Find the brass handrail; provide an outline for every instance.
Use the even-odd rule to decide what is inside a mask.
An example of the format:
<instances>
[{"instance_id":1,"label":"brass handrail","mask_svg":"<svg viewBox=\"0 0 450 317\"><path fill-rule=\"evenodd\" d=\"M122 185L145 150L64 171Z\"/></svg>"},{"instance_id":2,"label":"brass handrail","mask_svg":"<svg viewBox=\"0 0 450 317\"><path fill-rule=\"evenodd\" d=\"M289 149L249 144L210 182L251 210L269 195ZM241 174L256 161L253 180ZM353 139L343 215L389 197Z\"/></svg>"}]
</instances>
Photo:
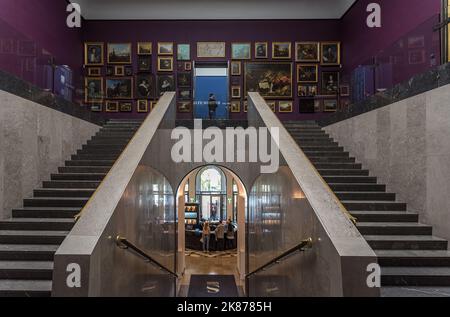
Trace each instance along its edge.
<instances>
[{"instance_id":1,"label":"brass handrail","mask_svg":"<svg viewBox=\"0 0 450 317\"><path fill-rule=\"evenodd\" d=\"M304 239L301 243L285 252L284 253L265 264L261 266L257 269L250 273L245 276L248 280L251 276L264 270L268 267L279 262L283 259L295 252L298 251L302 252L306 249L311 249L313 244L313 238Z\"/></svg>"},{"instance_id":2,"label":"brass handrail","mask_svg":"<svg viewBox=\"0 0 450 317\"><path fill-rule=\"evenodd\" d=\"M124 237L121 237L119 234L116 238L116 244L120 249L124 249L125 250L130 249L132 250L148 261L154 264L167 273L177 278L178 278L178 275L174 272L168 269L157 261L155 260L144 251L129 241Z\"/></svg>"}]
</instances>

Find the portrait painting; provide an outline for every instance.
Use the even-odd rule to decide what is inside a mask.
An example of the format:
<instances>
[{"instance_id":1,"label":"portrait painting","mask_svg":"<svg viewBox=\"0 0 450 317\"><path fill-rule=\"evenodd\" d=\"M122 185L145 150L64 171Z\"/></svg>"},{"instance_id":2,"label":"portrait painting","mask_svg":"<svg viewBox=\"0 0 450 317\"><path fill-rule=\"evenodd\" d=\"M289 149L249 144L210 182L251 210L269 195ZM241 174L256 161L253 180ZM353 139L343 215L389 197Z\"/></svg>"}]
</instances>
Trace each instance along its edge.
<instances>
[{"instance_id":1,"label":"portrait painting","mask_svg":"<svg viewBox=\"0 0 450 317\"><path fill-rule=\"evenodd\" d=\"M340 65L340 42L324 42L326 43L321 43L321 64L324 65L333 66Z\"/></svg>"},{"instance_id":2,"label":"portrait painting","mask_svg":"<svg viewBox=\"0 0 450 317\"><path fill-rule=\"evenodd\" d=\"M318 65L302 64L298 64L297 67L297 81L301 83L314 83L318 82Z\"/></svg>"},{"instance_id":3,"label":"portrait painting","mask_svg":"<svg viewBox=\"0 0 450 317\"><path fill-rule=\"evenodd\" d=\"M152 60L151 56L138 56L138 71L141 72L150 72L152 69Z\"/></svg>"},{"instance_id":4,"label":"portrait painting","mask_svg":"<svg viewBox=\"0 0 450 317\"><path fill-rule=\"evenodd\" d=\"M230 112L233 113L240 113L241 111L241 102L239 101L232 101L230 105Z\"/></svg>"},{"instance_id":5,"label":"portrait painting","mask_svg":"<svg viewBox=\"0 0 450 317\"><path fill-rule=\"evenodd\" d=\"M293 102L291 101L279 101L278 106L280 114L281 113L289 113L293 112Z\"/></svg>"},{"instance_id":6,"label":"portrait painting","mask_svg":"<svg viewBox=\"0 0 450 317\"><path fill-rule=\"evenodd\" d=\"M241 69L241 62L239 61L232 61L231 64L231 75L234 76L240 76L242 72Z\"/></svg>"},{"instance_id":7,"label":"portrait painting","mask_svg":"<svg viewBox=\"0 0 450 317\"><path fill-rule=\"evenodd\" d=\"M188 61L191 59L190 52L190 44L178 44L177 47L177 60L182 61Z\"/></svg>"},{"instance_id":8,"label":"portrait painting","mask_svg":"<svg viewBox=\"0 0 450 317\"><path fill-rule=\"evenodd\" d=\"M103 82L103 78L99 77L86 77L85 80L85 102L88 103L95 103L99 101L102 101L104 97Z\"/></svg>"},{"instance_id":9,"label":"portrait painting","mask_svg":"<svg viewBox=\"0 0 450 317\"><path fill-rule=\"evenodd\" d=\"M119 102L117 101L107 101L106 104L105 111L108 112L119 112Z\"/></svg>"},{"instance_id":10,"label":"portrait painting","mask_svg":"<svg viewBox=\"0 0 450 317\"><path fill-rule=\"evenodd\" d=\"M320 57L319 53L320 49L320 43L318 42L298 42L294 45L296 45L295 51L296 55L296 61L301 62L318 62L320 61Z\"/></svg>"},{"instance_id":11,"label":"portrait painting","mask_svg":"<svg viewBox=\"0 0 450 317\"><path fill-rule=\"evenodd\" d=\"M142 99L152 99L154 96L154 82L153 75L149 74L140 74L136 76L136 94L137 98Z\"/></svg>"},{"instance_id":12,"label":"portrait painting","mask_svg":"<svg viewBox=\"0 0 450 317\"><path fill-rule=\"evenodd\" d=\"M191 87L192 85L192 76L191 72L179 72L177 76L177 86L185 88L186 87Z\"/></svg>"},{"instance_id":13,"label":"portrait painting","mask_svg":"<svg viewBox=\"0 0 450 317\"><path fill-rule=\"evenodd\" d=\"M98 43L85 43L85 65L92 66L99 66L104 65L104 43L100 42L96 42Z\"/></svg>"},{"instance_id":14,"label":"portrait painting","mask_svg":"<svg viewBox=\"0 0 450 317\"><path fill-rule=\"evenodd\" d=\"M178 92L178 98L181 100L191 100L192 98L192 93L190 89L179 89Z\"/></svg>"},{"instance_id":15,"label":"portrait painting","mask_svg":"<svg viewBox=\"0 0 450 317\"><path fill-rule=\"evenodd\" d=\"M184 70L187 71L191 71L192 69L192 62L185 62L184 65Z\"/></svg>"},{"instance_id":16,"label":"portrait painting","mask_svg":"<svg viewBox=\"0 0 450 317\"><path fill-rule=\"evenodd\" d=\"M316 85L301 84L303 85L298 85L298 96L301 97L315 97L318 93L318 86Z\"/></svg>"},{"instance_id":17,"label":"portrait painting","mask_svg":"<svg viewBox=\"0 0 450 317\"><path fill-rule=\"evenodd\" d=\"M108 43L107 48L108 63L111 64L130 64L132 61L132 47L130 43Z\"/></svg>"},{"instance_id":18,"label":"portrait painting","mask_svg":"<svg viewBox=\"0 0 450 317\"><path fill-rule=\"evenodd\" d=\"M322 94L325 95L337 95L339 92L339 72L323 72L322 75Z\"/></svg>"},{"instance_id":19,"label":"portrait painting","mask_svg":"<svg viewBox=\"0 0 450 317\"><path fill-rule=\"evenodd\" d=\"M276 42L272 43L272 58L275 59L291 59L291 42Z\"/></svg>"},{"instance_id":20,"label":"portrait painting","mask_svg":"<svg viewBox=\"0 0 450 317\"><path fill-rule=\"evenodd\" d=\"M120 112L132 112L132 103L131 101L128 101L124 102L120 102Z\"/></svg>"},{"instance_id":21,"label":"portrait painting","mask_svg":"<svg viewBox=\"0 0 450 317\"><path fill-rule=\"evenodd\" d=\"M246 94L249 92L259 92L263 98L274 99L292 98L293 94L292 89L292 78L293 72L292 67L292 63L280 62L267 63L261 62L250 62L245 64L244 90Z\"/></svg>"},{"instance_id":22,"label":"portrait painting","mask_svg":"<svg viewBox=\"0 0 450 317\"><path fill-rule=\"evenodd\" d=\"M226 54L226 43L224 42L198 42L197 45L197 57L200 58L225 58Z\"/></svg>"},{"instance_id":23,"label":"portrait painting","mask_svg":"<svg viewBox=\"0 0 450 317\"><path fill-rule=\"evenodd\" d=\"M138 50L138 55L152 55L152 43L150 42L139 42L138 45L137 52Z\"/></svg>"},{"instance_id":24,"label":"portrait painting","mask_svg":"<svg viewBox=\"0 0 450 317\"><path fill-rule=\"evenodd\" d=\"M251 59L251 44L249 43L232 43L231 47L232 53L232 59L240 60Z\"/></svg>"},{"instance_id":25,"label":"portrait painting","mask_svg":"<svg viewBox=\"0 0 450 317\"><path fill-rule=\"evenodd\" d=\"M175 91L175 80L173 75L159 75L157 79L157 86L158 96L162 96L165 92L170 92Z\"/></svg>"},{"instance_id":26,"label":"portrait painting","mask_svg":"<svg viewBox=\"0 0 450 317\"><path fill-rule=\"evenodd\" d=\"M190 101L180 101L182 102L178 102L178 112L183 113L188 113L192 112L192 102Z\"/></svg>"},{"instance_id":27,"label":"portrait painting","mask_svg":"<svg viewBox=\"0 0 450 317\"><path fill-rule=\"evenodd\" d=\"M256 42L255 45L255 58L258 59L267 59L268 57L268 43L266 42Z\"/></svg>"},{"instance_id":28,"label":"portrait painting","mask_svg":"<svg viewBox=\"0 0 450 317\"><path fill-rule=\"evenodd\" d=\"M173 70L173 57L158 57L158 71L161 72L172 72Z\"/></svg>"},{"instance_id":29,"label":"portrait painting","mask_svg":"<svg viewBox=\"0 0 450 317\"><path fill-rule=\"evenodd\" d=\"M337 106L338 104L336 99L327 99L323 101L324 105L323 110L324 108L324 112L336 112L337 110Z\"/></svg>"},{"instance_id":30,"label":"portrait painting","mask_svg":"<svg viewBox=\"0 0 450 317\"><path fill-rule=\"evenodd\" d=\"M241 87L239 86L232 86L231 89L231 97L234 98L241 98Z\"/></svg>"},{"instance_id":31,"label":"portrait painting","mask_svg":"<svg viewBox=\"0 0 450 317\"><path fill-rule=\"evenodd\" d=\"M137 112L140 113L147 113L148 111L148 100L138 100L137 103Z\"/></svg>"},{"instance_id":32,"label":"portrait painting","mask_svg":"<svg viewBox=\"0 0 450 317\"><path fill-rule=\"evenodd\" d=\"M133 99L133 77L123 77L121 78L106 78L106 94L108 99Z\"/></svg>"},{"instance_id":33,"label":"portrait painting","mask_svg":"<svg viewBox=\"0 0 450 317\"><path fill-rule=\"evenodd\" d=\"M171 42L159 42L158 45L158 55L173 55L174 51L174 44Z\"/></svg>"}]
</instances>

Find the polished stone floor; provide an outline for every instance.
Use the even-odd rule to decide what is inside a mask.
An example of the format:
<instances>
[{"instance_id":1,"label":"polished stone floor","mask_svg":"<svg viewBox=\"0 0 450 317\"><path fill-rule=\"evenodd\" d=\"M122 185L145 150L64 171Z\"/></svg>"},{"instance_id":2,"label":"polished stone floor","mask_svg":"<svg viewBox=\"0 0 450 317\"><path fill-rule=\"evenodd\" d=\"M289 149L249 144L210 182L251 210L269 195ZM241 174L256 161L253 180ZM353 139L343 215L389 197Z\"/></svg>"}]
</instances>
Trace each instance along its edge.
<instances>
[{"instance_id":1,"label":"polished stone floor","mask_svg":"<svg viewBox=\"0 0 450 317\"><path fill-rule=\"evenodd\" d=\"M244 296L243 288L244 282L240 280L237 267L237 256L234 250L234 253L226 252L212 252L208 254L202 252L188 251L186 253L186 269L180 283L179 297L187 297L191 275L234 275L240 296Z\"/></svg>"}]
</instances>

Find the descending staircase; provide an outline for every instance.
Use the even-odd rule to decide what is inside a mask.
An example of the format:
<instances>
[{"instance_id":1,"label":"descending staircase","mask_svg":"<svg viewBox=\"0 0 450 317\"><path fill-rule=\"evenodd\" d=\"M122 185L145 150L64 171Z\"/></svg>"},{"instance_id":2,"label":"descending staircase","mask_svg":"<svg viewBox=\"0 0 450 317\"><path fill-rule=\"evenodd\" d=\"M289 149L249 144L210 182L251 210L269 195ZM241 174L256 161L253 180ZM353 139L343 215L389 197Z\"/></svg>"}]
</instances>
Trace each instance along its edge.
<instances>
[{"instance_id":1,"label":"descending staircase","mask_svg":"<svg viewBox=\"0 0 450 317\"><path fill-rule=\"evenodd\" d=\"M0 221L0 296L50 296L52 289L53 258L56 251L74 225L75 217L87 202L142 123L142 120L111 120L74 155L70 161L66 161L65 166L59 168L59 173L51 175L51 180L43 182L43 188L36 189L32 198L24 199L23 208L13 210L11 219Z\"/></svg>"},{"instance_id":2,"label":"descending staircase","mask_svg":"<svg viewBox=\"0 0 450 317\"><path fill-rule=\"evenodd\" d=\"M395 194L386 192L386 185L377 183L377 178L373 176L358 163L341 147L314 122L285 122L285 126L309 159L347 209L357 220L357 227L378 256L379 263L382 268L382 296L415 296L450 295L450 252L446 250L449 242L432 235L432 227L419 223L419 214L408 212L406 204L397 200Z\"/></svg>"}]
</instances>

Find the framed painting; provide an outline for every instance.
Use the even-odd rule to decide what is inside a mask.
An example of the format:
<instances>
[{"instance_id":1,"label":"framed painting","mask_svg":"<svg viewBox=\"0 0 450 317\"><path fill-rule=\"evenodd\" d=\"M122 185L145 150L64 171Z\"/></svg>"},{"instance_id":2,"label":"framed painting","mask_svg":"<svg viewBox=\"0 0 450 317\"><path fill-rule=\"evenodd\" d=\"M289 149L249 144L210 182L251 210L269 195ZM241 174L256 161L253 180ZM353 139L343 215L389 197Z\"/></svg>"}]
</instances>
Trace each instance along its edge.
<instances>
[{"instance_id":1,"label":"framed painting","mask_svg":"<svg viewBox=\"0 0 450 317\"><path fill-rule=\"evenodd\" d=\"M103 78L101 77L86 77L85 80L85 102L88 103L95 103L100 102L102 101L104 97L103 82Z\"/></svg>"},{"instance_id":2,"label":"framed painting","mask_svg":"<svg viewBox=\"0 0 450 317\"><path fill-rule=\"evenodd\" d=\"M241 111L241 101L238 101L234 100L236 101L231 101L230 108L230 112L233 113L240 113Z\"/></svg>"},{"instance_id":3,"label":"framed painting","mask_svg":"<svg viewBox=\"0 0 450 317\"><path fill-rule=\"evenodd\" d=\"M231 71L231 75L234 76L240 76L242 74L241 65L242 65L240 61L232 61L230 65Z\"/></svg>"},{"instance_id":4,"label":"framed painting","mask_svg":"<svg viewBox=\"0 0 450 317\"><path fill-rule=\"evenodd\" d=\"M119 112L119 102L117 101L107 101L106 104L105 111L108 112Z\"/></svg>"},{"instance_id":5,"label":"framed painting","mask_svg":"<svg viewBox=\"0 0 450 317\"><path fill-rule=\"evenodd\" d=\"M297 67L297 81L300 83L314 83L318 82L318 65L302 64L298 64Z\"/></svg>"},{"instance_id":6,"label":"framed painting","mask_svg":"<svg viewBox=\"0 0 450 317\"><path fill-rule=\"evenodd\" d=\"M174 75L159 75L157 79L157 88L158 96L162 96L165 92L168 92L175 91L175 80Z\"/></svg>"},{"instance_id":7,"label":"framed painting","mask_svg":"<svg viewBox=\"0 0 450 317\"><path fill-rule=\"evenodd\" d=\"M182 102L178 102L178 106L177 108L179 113L188 113L192 112L192 102L190 101L180 101Z\"/></svg>"},{"instance_id":8,"label":"framed painting","mask_svg":"<svg viewBox=\"0 0 450 317\"><path fill-rule=\"evenodd\" d=\"M255 45L255 58L258 59L267 59L268 57L268 43L266 42L256 42Z\"/></svg>"},{"instance_id":9,"label":"framed painting","mask_svg":"<svg viewBox=\"0 0 450 317\"><path fill-rule=\"evenodd\" d=\"M132 47L130 43L108 43L107 48L108 64L131 64L132 62Z\"/></svg>"},{"instance_id":10,"label":"framed painting","mask_svg":"<svg viewBox=\"0 0 450 317\"><path fill-rule=\"evenodd\" d=\"M192 62L185 62L184 65L184 70L187 71L191 71L192 69Z\"/></svg>"},{"instance_id":11,"label":"framed painting","mask_svg":"<svg viewBox=\"0 0 450 317\"><path fill-rule=\"evenodd\" d=\"M106 76L114 76L115 70L114 66L107 66L106 71Z\"/></svg>"},{"instance_id":12,"label":"framed painting","mask_svg":"<svg viewBox=\"0 0 450 317\"><path fill-rule=\"evenodd\" d=\"M137 47L137 54L140 55L152 55L152 42L138 42Z\"/></svg>"},{"instance_id":13,"label":"framed painting","mask_svg":"<svg viewBox=\"0 0 450 317\"><path fill-rule=\"evenodd\" d=\"M101 102L96 102L92 104L91 104L90 108L92 112L102 112L103 108L103 103Z\"/></svg>"},{"instance_id":14,"label":"framed painting","mask_svg":"<svg viewBox=\"0 0 450 317\"><path fill-rule=\"evenodd\" d=\"M104 65L104 43L102 42L89 42L85 43L85 65L88 66L100 66Z\"/></svg>"},{"instance_id":15,"label":"framed painting","mask_svg":"<svg viewBox=\"0 0 450 317\"><path fill-rule=\"evenodd\" d=\"M123 77L121 78L106 78L106 93L107 99L133 99L133 77Z\"/></svg>"},{"instance_id":16,"label":"framed painting","mask_svg":"<svg viewBox=\"0 0 450 317\"><path fill-rule=\"evenodd\" d=\"M350 86L348 85L341 85L340 88L340 96L345 97L351 96L350 95Z\"/></svg>"},{"instance_id":17,"label":"framed painting","mask_svg":"<svg viewBox=\"0 0 450 317\"><path fill-rule=\"evenodd\" d=\"M337 107L338 103L336 99L326 99L323 101L324 107L323 106L324 112L335 112L337 111Z\"/></svg>"},{"instance_id":18,"label":"framed painting","mask_svg":"<svg viewBox=\"0 0 450 317\"><path fill-rule=\"evenodd\" d=\"M129 77L133 75L133 67L131 66L126 66L125 69L125 76L128 76Z\"/></svg>"},{"instance_id":19,"label":"framed painting","mask_svg":"<svg viewBox=\"0 0 450 317\"><path fill-rule=\"evenodd\" d=\"M300 84L302 85L298 85L298 96L301 97L315 97L318 93L318 85L306 84Z\"/></svg>"},{"instance_id":20,"label":"framed painting","mask_svg":"<svg viewBox=\"0 0 450 317\"><path fill-rule=\"evenodd\" d=\"M340 42L323 42L325 43L321 43L321 64L325 66L335 66L340 65L341 61L340 48Z\"/></svg>"},{"instance_id":21,"label":"framed painting","mask_svg":"<svg viewBox=\"0 0 450 317\"><path fill-rule=\"evenodd\" d=\"M132 102L130 101L123 101L125 102L120 102L120 112L132 112Z\"/></svg>"},{"instance_id":22,"label":"framed painting","mask_svg":"<svg viewBox=\"0 0 450 317\"><path fill-rule=\"evenodd\" d=\"M138 100L137 103L137 112L140 113L147 113L148 111L148 100Z\"/></svg>"},{"instance_id":23,"label":"framed painting","mask_svg":"<svg viewBox=\"0 0 450 317\"><path fill-rule=\"evenodd\" d=\"M179 89L178 92L178 99L183 100L191 100L192 98L192 93L190 89Z\"/></svg>"},{"instance_id":24,"label":"framed painting","mask_svg":"<svg viewBox=\"0 0 450 317\"><path fill-rule=\"evenodd\" d=\"M241 87L239 86L232 86L231 89L231 98L237 99L241 98Z\"/></svg>"},{"instance_id":25,"label":"framed painting","mask_svg":"<svg viewBox=\"0 0 450 317\"><path fill-rule=\"evenodd\" d=\"M161 72L172 72L173 70L173 57L158 57L158 71Z\"/></svg>"},{"instance_id":26,"label":"framed painting","mask_svg":"<svg viewBox=\"0 0 450 317\"><path fill-rule=\"evenodd\" d=\"M293 97L293 82L292 78L293 74L293 64L289 62L250 62L245 64L244 89L246 96L248 92L259 92L263 98L270 99L289 99Z\"/></svg>"},{"instance_id":27,"label":"framed painting","mask_svg":"<svg viewBox=\"0 0 450 317\"><path fill-rule=\"evenodd\" d=\"M138 56L138 71L141 72L151 72L152 68L152 58L153 57L144 55L145 56Z\"/></svg>"},{"instance_id":28,"label":"framed painting","mask_svg":"<svg viewBox=\"0 0 450 317\"><path fill-rule=\"evenodd\" d=\"M158 55L173 55L174 53L174 46L173 42L159 42L158 45Z\"/></svg>"},{"instance_id":29,"label":"framed painting","mask_svg":"<svg viewBox=\"0 0 450 317\"><path fill-rule=\"evenodd\" d=\"M124 76L125 74L125 67L123 66L115 66L114 71L114 76Z\"/></svg>"},{"instance_id":30,"label":"framed painting","mask_svg":"<svg viewBox=\"0 0 450 317\"><path fill-rule=\"evenodd\" d=\"M279 111L279 113L289 113L293 112L293 102L291 101L279 101L278 105Z\"/></svg>"},{"instance_id":31,"label":"framed painting","mask_svg":"<svg viewBox=\"0 0 450 317\"><path fill-rule=\"evenodd\" d=\"M291 47L292 43L290 42L276 42L272 43L272 58L275 59L291 59L292 54L291 53Z\"/></svg>"},{"instance_id":32,"label":"framed painting","mask_svg":"<svg viewBox=\"0 0 450 317\"><path fill-rule=\"evenodd\" d=\"M88 68L88 76L93 77L97 77L101 76L101 68L99 67L90 67L92 68Z\"/></svg>"},{"instance_id":33,"label":"framed painting","mask_svg":"<svg viewBox=\"0 0 450 317\"><path fill-rule=\"evenodd\" d=\"M232 43L231 46L232 55L232 59L241 60L251 59L251 43Z\"/></svg>"},{"instance_id":34,"label":"framed painting","mask_svg":"<svg viewBox=\"0 0 450 317\"><path fill-rule=\"evenodd\" d=\"M136 97L140 99L152 99L154 96L154 80L153 75L149 74L140 74L136 76Z\"/></svg>"},{"instance_id":35,"label":"framed painting","mask_svg":"<svg viewBox=\"0 0 450 317\"><path fill-rule=\"evenodd\" d=\"M177 75L177 86L183 88L188 88L192 86L192 76L191 72L179 72Z\"/></svg>"},{"instance_id":36,"label":"framed painting","mask_svg":"<svg viewBox=\"0 0 450 317\"><path fill-rule=\"evenodd\" d=\"M296 42L295 45L295 58L297 62L320 62L320 43L318 42Z\"/></svg>"},{"instance_id":37,"label":"framed painting","mask_svg":"<svg viewBox=\"0 0 450 317\"><path fill-rule=\"evenodd\" d=\"M188 61L191 59L190 50L190 44L178 44L177 47L177 60L180 61Z\"/></svg>"},{"instance_id":38,"label":"framed painting","mask_svg":"<svg viewBox=\"0 0 450 317\"><path fill-rule=\"evenodd\" d=\"M266 102L270 109L275 113L276 113L276 102L274 101L268 101Z\"/></svg>"},{"instance_id":39,"label":"framed painting","mask_svg":"<svg viewBox=\"0 0 450 317\"><path fill-rule=\"evenodd\" d=\"M226 43L224 42L197 42L197 57L200 58L225 58L226 56Z\"/></svg>"},{"instance_id":40,"label":"framed painting","mask_svg":"<svg viewBox=\"0 0 450 317\"><path fill-rule=\"evenodd\" d=\"M339 72L323 72L322 75L322 95L331 96L336 96L339 92Z\"/></svg>"}]
</instances>

